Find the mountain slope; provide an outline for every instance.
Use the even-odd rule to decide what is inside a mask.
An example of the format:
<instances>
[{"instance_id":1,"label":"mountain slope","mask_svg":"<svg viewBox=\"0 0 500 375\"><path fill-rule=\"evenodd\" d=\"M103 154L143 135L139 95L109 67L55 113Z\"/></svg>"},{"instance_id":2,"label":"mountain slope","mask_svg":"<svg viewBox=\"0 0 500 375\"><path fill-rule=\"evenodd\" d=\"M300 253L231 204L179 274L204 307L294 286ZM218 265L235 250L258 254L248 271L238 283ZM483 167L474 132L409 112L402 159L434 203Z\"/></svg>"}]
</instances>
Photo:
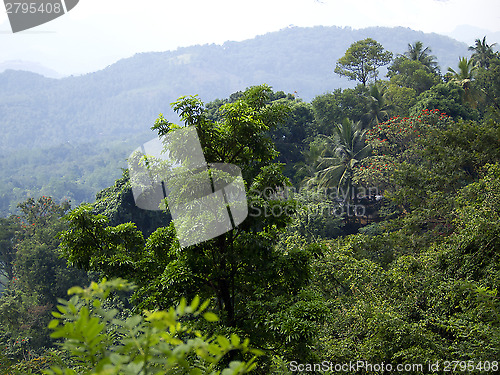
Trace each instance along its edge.
<instances>
[{"instance_id":1,"label":"mountain slope","mask_svg":"<svg viewBox=\"0 0 500 375\"><path fill-rule=\"evenodd\" d=\"M316 27L312 28L291 28L257 37L243 42L228 42L223 45L207 45L182 48L175 51L156 53L144 53L122 60L103 70L81 76L55 80L29 73L8 70L0 75L0 127L5 135L0 141L0 149L5 151L13 148L51 146L68 141L77 142L98 139L119 139L147 131L159 113L171 114L169 104L182 95L198 94L205 101L226 97L232 93L252 85L267 83L277 90L296 93L305 100L309 100L322 93L340 87L349 87L354 84L333 73L336 60L341 57L351 42L371 36L395 54L405 52L407 44L419 40L431 47L445 72L448 66L455 67L459 56L468 55L467 46L447 37L434 34L426 34L402 28L374 28L355 30L348 28Z\"/></svg>"},{"instance_id":2,"label":"mountain slope","mask_svg":"<svg viewBox=\"0 0 500 375\"><path fill-rule=\"evenodd\" d=\"M150 128L161 111L168 120L176 122L177 118L170 109L170 104L180 96L198 94L204 102L226 97L249 86L267 83L276 91L292 92L308 102L316 96L340 87L351 87L355 84L334 74L335 62L354 41L369 37L373 38L395 54L405 52L408 44L419 40L432 48L444 72L450 66L456 67L459 56L468 56L467 45L441 35L424 33L402 28L371 28L358 30L333 27L316 27L312 28L289 28L241 42L228 42L222 45L193 46L166 52L144 53L119 61L103 70L81 76L52 79L30 72L7 70L0 75L0 178L4 183L0 190L0 212L12 211L16 201L23 200L27 195L50 194L58 198L69 197L78 203L91 197L101 188L108 186L121 174L119 166L126 167L126 157L138 145L154 136ZM43 173L34 178L40 163L44 165ZM53 171L46 165L51 160ZM117 159L109 162L109 156Z\"/></svg>"}]
</instances>

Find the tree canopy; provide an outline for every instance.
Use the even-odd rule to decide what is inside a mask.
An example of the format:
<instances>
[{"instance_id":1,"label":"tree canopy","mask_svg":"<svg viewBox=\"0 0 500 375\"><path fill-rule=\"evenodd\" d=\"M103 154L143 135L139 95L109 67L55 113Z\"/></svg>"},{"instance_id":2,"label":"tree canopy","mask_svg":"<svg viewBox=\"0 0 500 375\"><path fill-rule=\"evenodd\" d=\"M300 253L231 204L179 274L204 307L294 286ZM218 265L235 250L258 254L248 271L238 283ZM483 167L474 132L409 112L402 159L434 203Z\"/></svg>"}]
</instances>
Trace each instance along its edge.
<instances>
[{"instance_id":1,"label":"tree canopy","mask_svg":"<svg viewBox=\"0 0 500 375\"><path fill-rule=\"evenodd\" d=\"M359 81L365 87L370 80L376 80L378 73L378 68L388 64L392 58L392 53L384 50L383 46L371 38L366 38L366 39L353 43L347 50L344 56L338 60L334 72L351 80Z\"/></svg>"},{"instance_id":2,"label":"tree canopy","mask_svg":"<svg viewBox=\"0 0 500 375\"><path fill-rule=\"evenodd\" d=\"M402 372L421 374L446 372L447 361L456 360L455 372L498 373L500 330L498 286L500 275L499 245L500 159L499 54L487 54L483 65L476 54L443 77L435 67L424 43L413 43L406 55L398 55L388 67L387 77L377 77L373 70L353 88L322 93L310 102L262 84L205 104L198 95L181 97L171 105L182 121L175 125L168 112L159 115L152 125L153 135L165 142L151 152L148 141L128 158L130 168L97 195L94 202L71 206L46 195L24 199L16 214L0 219L0 372L10 374L139 374L143 373L238 374L292 374L298 372L346 372L334 364L356 363L357 372L375 373ZM186 245L182 231L198 234L211 230L204 220L209 217L220 219L224 229ZM151 177L143 186L157 200L145 207L136 190L142 173ZM203 205L204 199L222 190L218 207ZM368 54L374 44L366 39L354 44ZM195 218L178 214L178 208L199 213ZM235 206L247 215L236 220ZM488 46L483 38L475 47Z\"/></svg>"},{"instance_id":3,"label":"tree canopy","mask_svg":"<svg viewBox=\"0 0 500 375\"><path fill-rule=\"evenodd\" d=\"M411 60L420 62L426 69L429 73L438 73L439 69L437 61L435 56L429 54L433 51L431 51L430 47L425 47L421 41L418 41L413 44L408 44L408 50L403 54Z\"/></svg>"}]
</instances>

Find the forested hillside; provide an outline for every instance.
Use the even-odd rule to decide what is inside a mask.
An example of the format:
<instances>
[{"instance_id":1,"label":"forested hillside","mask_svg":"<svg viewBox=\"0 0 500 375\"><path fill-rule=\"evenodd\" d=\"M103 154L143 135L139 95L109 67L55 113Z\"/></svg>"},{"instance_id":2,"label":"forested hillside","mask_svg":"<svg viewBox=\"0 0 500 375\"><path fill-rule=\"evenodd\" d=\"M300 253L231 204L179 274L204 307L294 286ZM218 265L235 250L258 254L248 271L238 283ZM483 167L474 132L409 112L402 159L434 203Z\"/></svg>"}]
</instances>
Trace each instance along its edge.
<instances>
[{"instance_id":1,"label":"forested hillside","mask_svg":"<svg viewBox=\"0 0 500 375\"><path fill-rule=\"evenodd\" d=\"M364 373L375 374L498 373L500 353L500 257L500 55L486 38L478 38L465 52L454 57L456 63L445 70L436 56L436 47L419 38L405 41L398 54L377 39L377 28L370 33L349 43L328 68L351 84L317 93L310 101L262 82L214 100L195 94L179 97L172 103L173 117L166 112L150 122L144 140L159 136L173 137L176 148L165 142L165 152L179 162L190 148L179 135L187 127L194 127L209 169L191 168L157 182L167 198L145 211L136 205L132 188L142 184L135 169L121 170L121 175L99 192L94 202L75 205L41 194L19 203L17 213L0 219L0 271L3 290L0 300L0 370L7 374L223 374ZM234 224L234 179L218 165L237 165L245 191L247 219L210 239L182 246L180 232L199 234L204 230L205 219L225 213ZM226 190L221 211L205 209L196 218L174 216L174 206L196 211L205 179ZM149 154L138 163L151 174L170 164ZM70 143L51 151L69 160L87 145ZM72 171L70 162L64 169L105 183L105 177L90 167ZM105 163L105 159L97 156L88 165ZM118 157L110 144L107 156ZM186 203L184 194L197 199Z\"/></svg>"},{"instance_id":2,"label":"forested hillside","mask_svg":"<svg viewBox=\"0 0 500 375\"><path fill-rule=\"evenodd\" d=\"M170 118L176 118L169 104L181 96L195 93L207 101L228 97L231 93L265 82L276 90L294 94L308 102L316 96L340 88L353 87L353 83L334 73L334 64L352 42L371 36L396 55L405 51L408 41L420 40L426 45L430 45L443 71L457 65L459 56L470 56L466 45L449 38L435 34L426 34L402 28L373 28L357 30L349 28L316 27L312 28L291 28L257 37L243 42L228 42L222 45L208 45L188 47L168 52L144 53L118 62L101 71L76 77L53 79L27 72L8 70L0 74L0 127L3 135L0 140L0 178L4 182L0 188L0 214L14 213L16 204L30 196L50 195L57 199L68 198L76 203L92 200L97 191L112 183L122 173L117 166L126 167L124 160L132 150L149 136L148 130L161 111ZM52 174L44 173L44 164L52 164ZM76 150L70 153L63 151L73 146Z\"/></svg>"}]
</instances>

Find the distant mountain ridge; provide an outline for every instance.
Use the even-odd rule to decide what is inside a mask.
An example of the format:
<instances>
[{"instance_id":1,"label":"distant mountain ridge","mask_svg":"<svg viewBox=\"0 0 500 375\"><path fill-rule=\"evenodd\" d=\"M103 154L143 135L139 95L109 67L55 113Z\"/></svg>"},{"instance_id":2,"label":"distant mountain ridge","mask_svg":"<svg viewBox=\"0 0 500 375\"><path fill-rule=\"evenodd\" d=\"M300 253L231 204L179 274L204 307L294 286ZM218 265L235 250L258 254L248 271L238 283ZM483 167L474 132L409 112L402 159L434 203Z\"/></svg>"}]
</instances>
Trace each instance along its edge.
<instances>
[{"instance_id":1,"label":"distant mountain ridge","mask_svg":"<svg viewBox=\"0 0 500 375\"><path fill-rule=\"evenodd\" d=\"M405 52L408 44L420 40L436 55L443 71L449 66L456 67L460 56L468 56L467 45L442 35L424 33L402 28L373 28L357 30L349 28L324 27L302 28L294 27L260 36L246 41L188 47L166 52L142 53L120 61L98 72L58 79L48 78L36 73L9 69L0 74L0 181L0 216L15 212L17 203L31 196L49 195L57 199L70 199L77 204L84 201L91 201L98 191L113 184L126 166L126 158L137 146L155 136L150 128L161 111L169 121L179 122L169 105L182 95L198 95L205 102L224 98L251 85L268 84L276 91L280 90L294 94L307 101L326 92L356 85L334 73L335 62L354 41L372 37L395 54Z\"/></svg>"},{"instance_id":2,"label":"distant mountain ridge","mask_svg":"<svg viewBox=\"0 0 500 375\"><path fill-rule=\"evenodd\" d=\"M275 89L293 93L308 101L316 96L340 87L351 87L353 83L336 75L333 71L337 59L341 57L352 42L369 37L373 38L395 54L405 52L407 44L420 40L436 55L443 71L449 66L456 67L459 56L468 56L467 45L442 35L419 32L404 28L388 28L378 27L355 30L350 28L328 27L299 28L293 27L260 36L246 41L188 47L166 52L143 53L119 61L103 70L81 76L52 79L26 72L8 70L0 74L0 127L6 135L0 139L0 150L52 146L62 143L123 138L146 132L160 112L172 117L169 104L182 95L198 95L205 101L226 97L251 85L267 83Z\"/></svg>"},{"instance_id":3,"label":"distant mountain ridge","mask_svg":"<svg viewBox=\"0 0 500 375\"><path fill-rule=\"evenodd\" d=\"M57 72L38 63L30 61L18 60L7 60L9 61L0 62L0 73L1 73L7 70L15 70L31 72L36 73L48 78L61 78L64 76Z\"/></svg>"},{"instance_id":4,"label":"distant mountain ridge","mask_svg":"<svg viewBox=\"0 0 500 375\"><path fill-rule=\"evenodd\" d=\"M444 34L448 36L457 40L462 41L466 43L473 44L476 39L481 39L486 36L489 45L500 42L500 32L493 32L486 29L476 27L468 25L459 25L451 32ZM498 45L494 49L498 50Z\"/></svg>"}]
</instances>

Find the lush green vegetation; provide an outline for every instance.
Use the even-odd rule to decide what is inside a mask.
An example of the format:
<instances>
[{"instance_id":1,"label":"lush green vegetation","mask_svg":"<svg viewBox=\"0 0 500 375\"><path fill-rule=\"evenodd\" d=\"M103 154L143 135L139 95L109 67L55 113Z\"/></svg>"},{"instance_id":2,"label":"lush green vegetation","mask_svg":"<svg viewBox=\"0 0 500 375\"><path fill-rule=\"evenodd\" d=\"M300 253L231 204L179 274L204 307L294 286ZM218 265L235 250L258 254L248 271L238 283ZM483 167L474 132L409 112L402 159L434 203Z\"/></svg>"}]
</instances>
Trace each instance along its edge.
<instances>
[{"instance_id":1,"label":"lush green vegetation","mask_svg":"<svg viewBox=\"0 0 500 375\"><path fill-rule=\"evenodd\" d=\"M69 198L74 206L84 202L92 202L96 193L113 184L127 165L125 160L136 146L151 138L150 127L161 112L174 123L177 116L168 105L180 96L198 94L205 102L227 97L235 91L265 82L275 89L291 93L307 101L334 88L354 87L354 82L334 73L335 61L344 54L350 43L370 36L394 53L404 53L408 40L420 40L432 47L443 68L456 67L458 56L470 56L467 45L437 34L426 34L403 28L374 28L358 30L349 28L327 27L302 28L296 27L267 34L250 40L213 45L194 46L166 52L142 53L116 63L103 70L81 76L52 79L28 72L8 70L0 74L0 127L3 133L0 142L0 216L5 217L16 212L16 206L30 197L49 195L59 202ZM406 97L406 89L393 94ZM298 154L290 148L289 155Z\"/></svg>"},{"instance_id":2,"label":"lush green vegetation","mask_svg":"<svg viewBox=\"0 0 500 375\"><path fill-rule=\"evenodd\" d=\"M496 373L500 356L500 302L497 290L500 278L500 56L484 39L476 41L471 59L457 57L457 65L443 74L430 47L418 41L408 43L406 52L392 57L376 39L364 39L354 43L338 61L337 72L360 82L357 86L317 96L310 103L261 84L205 104L198 96L181 97L172 105L184 126L195 126L208 163L232 163L240 166L247 193L249 217L233 230L199 244L181 248L169 212L139 210L134 203L128 170L113 185L101 191L93 204L81 204L71 209L67 201L59 204L49 197L29 198L19 205L19 213L0 220L0 268L3 291L0 301L0 369L7 374L213 374L288 374L299 364L364 362L371 364L422 364L406 373L430 374L429 363L438 364L441 373L447 361L461 361L456 365L474 373ZM175 132L178 127L161 115L151 129L159 135ZM379 66L388 63L387 75L383 78ZM388 373L379 367L366 373Z\"/></svg>"}]
</instances>

